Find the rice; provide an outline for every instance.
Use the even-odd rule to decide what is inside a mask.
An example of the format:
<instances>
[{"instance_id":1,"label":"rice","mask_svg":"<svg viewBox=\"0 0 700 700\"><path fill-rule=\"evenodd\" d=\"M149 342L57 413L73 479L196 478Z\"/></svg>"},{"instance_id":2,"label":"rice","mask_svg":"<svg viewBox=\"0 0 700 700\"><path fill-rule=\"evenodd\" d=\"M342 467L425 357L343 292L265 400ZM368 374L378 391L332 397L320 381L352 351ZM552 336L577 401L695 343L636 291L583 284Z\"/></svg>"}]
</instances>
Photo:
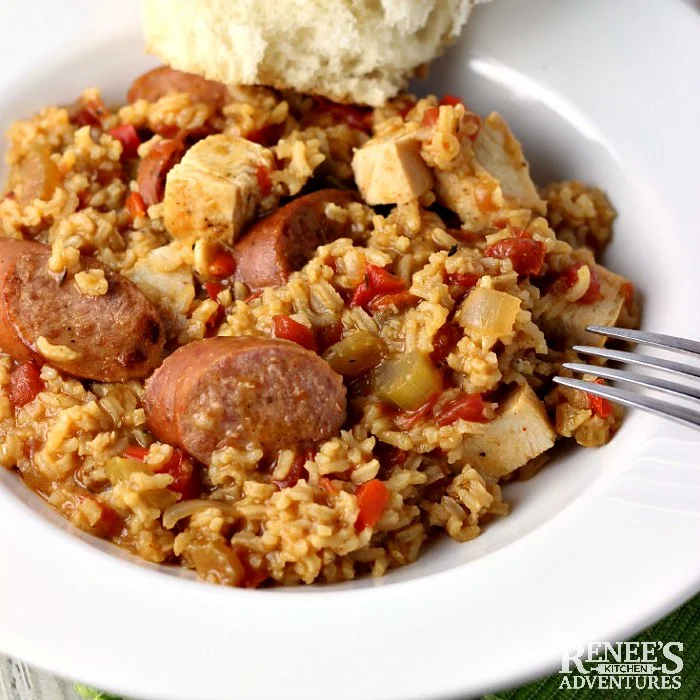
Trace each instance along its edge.
<instances>
[{"instance_id":1,"label":"rice","mask_svg":"<svg viewBox=\"0 0 700 700\"><path fill-rule=\"evenodd\" d=\"M144 381L121 383L81 382L50 367L51 360L76 351L40 338L36 347L49 363L41 369L41 391L20 406L16 397L17 362L0 353L0 466L18 471L27 484L77 527L118 544L148 560L194 569L201 578L230 586L344 581L368 573L378 576L416 560L425 542L438 530L463 543L476 537L489 520L509 512L498 482L534 473L545 462L544 452L500 479L463 457L470 440L486 435L507 391L530 386L545 402L554 433L588 447L606 443L622 418L618 408L596 412L586 394L550 384L564 361L575 359L559 326L563 317L593 309L581 303L596 282L597 256L609 239L615 213L602 192L577 181L550 184L531 207L513 204L496 179L474 169L460 144L477 134L481 121L461 104L440 107L435 130L420 154L436 173L459 179L489 205L463 224L445 224L449 214L433 206L439 190L387 210L375 210L360 201L344 206L328 205L327 218L350 224L351 236L327 243L284 284L252 296L244 284L223 284L208 293L202 285L219 248L208 240L172 241L163 227L163 204L150 205L145 215L130 215L124 201L138 191L133 164L124 164L122 143L107 131L125 123L141 129L140 158L174 130L184 133L274 134L272 146L278 167L271 177L272 203L324 181L352 186L351 153L366 142L369 134L324 111L310 98L259 88L234 89L234 101L220 109L184 94L168 94L153 102L142 100L108 111L100 127L80 124L74 109L50 107L10 128L7 161L12 171L0 204L1 235L44 242L51 246L50 269L57 274L79 269L82 256L92 255L133 281L162 314L170 349L215 335L272 337L275 316L286 315L318 334L340 327L345 337L360 331L379 338L390 352L436 355L447 327L460 322L466 292L449 280L472 279L477 287L504 293L519 300L518 312L508 332L492 335L463 330L439 362L446 389L429 412L415 420L363 391L361 381L349 382L352 411L343 431L304 454L288 448L271 457L255 442L215 451L209 466L199 465L150 435L143 408ZM375 312L347 303L365 277L368 264L384 268L403 280L411 306ZM374 135L402 129L421 134L426 114L438 101L403 96L373 114ZM47 197L26 200L22 161L36 147L45 149L61 176ZM515 232L540 246L547 261L538 282L518 273L511 258L485 254L513 238ZM436 417L466 394L487 395L483 420L457 419L441 423ZM369 526L360 526L363 488L380 481L387 495L379 516ZM102 269L78 271L74 282L84 296L104 296L108 286ZM632 297L627 299L619 321L633 326L639 313ZM628 283L610 272L603 283L617 294ZM187 492L177 485L183 463L191 471ZM88 90L77 104L99 103L99 91ZM572 285L559 288L571 268Z\"/></svg>"}]
</instances>

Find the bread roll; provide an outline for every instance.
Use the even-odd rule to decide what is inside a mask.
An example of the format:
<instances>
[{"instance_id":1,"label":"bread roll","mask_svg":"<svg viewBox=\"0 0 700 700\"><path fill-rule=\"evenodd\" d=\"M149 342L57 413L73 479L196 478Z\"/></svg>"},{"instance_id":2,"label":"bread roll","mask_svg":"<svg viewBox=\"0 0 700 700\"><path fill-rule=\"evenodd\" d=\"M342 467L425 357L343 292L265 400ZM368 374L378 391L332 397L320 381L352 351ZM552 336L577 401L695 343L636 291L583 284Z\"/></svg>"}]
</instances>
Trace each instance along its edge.
<instances>
[{"instance_id":1,"label":"bread roll","mask_svg":"<svg viewBox=\"0 0 700 700\"><path fill-rule=\"evenodd\" d=\"M241 0L143 0L143 16L148 50L173 67L228 84L260 84L318 94L339 102L352 102L380 106L404 87L417 68L440 54L445 45L458 36L476 0Z\"/></svg>"}]
</instances>

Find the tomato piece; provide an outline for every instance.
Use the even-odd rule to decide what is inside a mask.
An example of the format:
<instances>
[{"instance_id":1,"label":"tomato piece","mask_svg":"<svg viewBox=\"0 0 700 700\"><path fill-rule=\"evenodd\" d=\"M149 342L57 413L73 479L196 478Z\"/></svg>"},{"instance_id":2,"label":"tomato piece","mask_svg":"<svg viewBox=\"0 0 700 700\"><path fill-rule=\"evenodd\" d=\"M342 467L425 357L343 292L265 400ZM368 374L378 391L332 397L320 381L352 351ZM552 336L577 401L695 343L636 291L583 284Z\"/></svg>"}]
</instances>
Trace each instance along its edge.
<instances>
[{"instance_id":1,"label":"tomato piece","mask_svg":"<svg viewBox=\"0 0 700 700\"><path fill-rule=\"evenodd\" d=\"M460 419L472 422L483 423L489 420L484 414L484 410L486 406L480 394L463 394L443 405L436 415L436 423L441 426L445 426L450 425Z\"/></svg>"},{"instance_id":2,"label":"tomato piece","mask_svg":"<svg viewBox=\"0 0 700 700\"><path fill-rule=\"evenodd\" d=\"M431 107L426 109L424 113L422 118L421 125L425 127L431 127L435 126L438 120L439 114L439 108L435 107Z\"/></svg>"},{"instance_id":3,"label":"tomato piece","mask_svg":"<svg viewBox=\"0 0 700 700\"><path fill-rule=\"evenodd\" d=\"M208 270L212 276L221 278L230 277L235 272L236 266L236 262L232 254L222 249L214 258L210 264Z\"/></svg>"},{"instance_id":4,"label":"tomato piece","mask_svg":"<svg viewBox=\"0 0 700 700\"><path fill-rule=\"evenodd\" d=\"M405 284L402 278L392 274L383 268L368 263L366 273L370 286L378 293L385 293L401 291L405 289Z\"/></svg>"},{"instance_id":5,"label":"tomato piece","mask_svg":"<svg viewBox=\"0 0 700 700\"><path fill-rule=\"evenodd\" d=\"M437 331L433 339L433 350L431 354L431 358L435 364L443 363L465 333L457 323L446 323Z\"/></svg>"},{"instance_id":6,"label":"tomato piece","mask_svg":"<svg viewBox=\"0 0 700 700\"><path fill-rule=\"evenodd\" d=\"M357 487L356 495L358 503L359 511L355 526L357 531L361 531L368 527L374 527L380 518L384 510L389 499L389 491L383 482L377 479L373 479Z\"/></svg>"},{"instance_id":7,"label":"tomato piece","mask_svg":"<svg viewBox=\"0 0 700 700\"><path fill-rule=\"evenodd\" d=\"M202 284L206 291L209 298L213 300L217 300L218 294L223 291L225 287L222 283L218 282L206 282Z\"/></svg>"},{"instance_id":8,"label":"tomato piece","mask_svg":"<svg viewBox=\"0 0 700 700\"><path fill-rule=\"evenodd\" d=\"M131 445L126 448L123 453L125 457L138 461L144 462L146 458L149 453L149 448L136 445Z\"/></svg>"},{"instance_id":9,"label":"tomato piece","mask_svg":"<svg viewBox=\"0 0 700 700\"><path fill-rule=\"evenodd\" d=\"M442 106L453 106L461 104L463 105L463 101L459 98L453 95L448 94L442 97L438 103Z\"/></svg>"},{"instance_id":10,"label":"tomato piece","mask_svg":"<svg viewBox=\"0 0 700 700\"><path fill-rule=\"evenodd\" d=\"M180 139L185 133L185 131L175 124L159 124L153 127L155 132L156 133L166 139Z\"/></svg>"},{"instance_id":11,"label":"tomato piece","mask_svg":"<svg viewBox=\"0 0 700 700\"><path fill-rule=\"evenodd\" d=\"M394 417L394 423L402 430L410 430L420 421L427 417L431 412L436 402L440 395L440 392L435 392L423 406L413 411L401 411L396 413Z\"/></svg>"},{"instance_id":12,"label":"tomato piece","mask_svg":"<svg viewBox=\"0 0 700 700\"><path fill-rule=\"evenodd\" d=\"M350 306L364 306L374 299L377 295L404 291L406 286L402 278L392 274L383 268L369 263L366 268L364 281L360 283L353 294L350 302Z\"/></svg>"},{"instance_id":13,"label":"tomato piece","mask_svg":"<svg viewBox=\"0 0 700 700\"><path fill-rule=\"evenodd\" d=\"M173 480L166 488L181 494L183 500L194 498L198 493L199 475L198 470L190 459L186 458L181 450L173 448L172 457L164 464L153 468L158 473L166 473L172 476ZM149 448L142 447L137 445L131 445L124 450L124 456L144 463L149 453Z\"/></svg>"},{"instance_id":14,"label":"tomato piece","mask_svg":"<svg viewBox=\"0 0 700 700\"><path fill-rule=\"evenodd\" d=\"M373 299L376 293L369 286L368 282L362 281L355 290L350 301L350 306L355 307L363 307Z\"/></svg>"},{"instance_id":15,"label":"tomato piece","mask_svg":"<svg viewBox=\"0 0 700 700\"><path fill-rule=\"evenodd\" d=\"M589 266L590 274L590 282L587 290L582 297L581 296L575 303L590 304L599 301L602 297L600 281L598 274L593 266ZM564 288L569 289L576 284L578 276L578 269L582 267L584 263L581 263L570 266L564 273L563 278Z\"/></svg>"},{"instance_id":16,"label":"tomato piece","mask_svg":"<svg viewBox=\"0 0 700 700\"><path fill-rule=\"evenodd\" d=\"M487 247L484 252L484 256L500 259L509 259L515 271L520 275L530 275L535 276L541 273L545 255L545 247L543 243L534 240L525 232L516 232L516 237L503 239Z\"/></svg>"},{"instance_id":17,"label":"tomato piece","mask_svg":"<svg viewBox=\"0 0 700 700\"><path fill-rule=\"evenodd\" d=\"M179 449L173 449L173 454L170 460L164 465L157 469L158 473L165 473L169 474L173 477L173 481L167 488L182 495L182 500L192 499L197 495L199 483L199 471L190 459L185 458L184 454Z\"/></svg>"},{"instance_id":18,"label":"tomato piece","mask_svg":"<svg viewBox=\"0 0 700 700\"><path fill-rule=\"evenodd\" d=\"M268 168L262 165L259 165L256 171L256 176L258 187L262 196L264 197L270 194L272 187L272 182L270 176L270 172Z\"/></svg>"},{"instance_id":19,"label":"tomato piece","mask_svg":"<svg viewBox=\"0 0 700 700\"><path fill-rule=\"evenodd\" d=\"M40 366L31 361L19 363L12 371L7 391L11 404L16 408L21 407L34 400L39 393L45 389L45 385L40 375L41 371Z\"/></svg>"},{"instance_id":20,"label":"tomato piece","mask_svg":"<svg viewBox=\"0 0 700 700\"><path fill-rule=\"evenodd\" d=\"M314 352L318 351L317 344L312 330L288 316L282 315L273 315L274 333L276 338L288 340L296 343L305 348Z\"/></svg>"},{"instance_id":21,"label":"tomato piece","mask_svg":"<svg viewBox=\"0 0 700 700\"><path fill-rule=\"evenodd\" d=\"M132 191L127 197L125 205L128 212L132 219L133 220L139 217L145 217L147 213L147 209L143 198L139 192Z\"/></svg>"},{"instance_id":22,"label":"tomato piece","mask_svg":"<svg viewBox=\"0 0 700 700\"><path fill-rule=\"evenodd\" d=\"M122 158L130 159L138 157L137 149L141 145L141 141L135 127L131 124L123 124L108 130L109 135L121 142L123 147Z\"/></svg>"},{"instance_id":23,"label":"tomato piece","mask_svg":"<svg viewBox=\"0 0 700 700\"><path fill-rule=\"evenodd\" d=\"M305 471L304 465L306 461L313 458L313 452L309 450L307 451L296 455L288 473L283 479L277 480L273 480L271 481L281 489L295 486L302 477Z\"/></svg>"},{"instance_id":24,"label":"tomato piece","mask_svg":"<svg viewBox=\"0 0 700 700\"><path fill-rule=\"evenodd\" d=\"M602 418L606 418L612 415L613 409L611 402L606 398L587 393L590 409L597 415ZM600 385L605 385L605 381L599 378L594 381Z\"/></svg>"},{"instance_id":25,"label":"tomato piece","mask_svg":"<svg viewBox=\"0 0 700 700\"><path fill-rule=\"evenodd\" d=\"M453 299L458 300L462 298L475 286L479 279L478 275L467 273L446 273L444 279L445 283L450 287L450 294Z\"/></svg>"},{"instance_id":26,"label":"tomato piece","mask_svg":"<svg viewBox=\"0 0 700 700\"><path fill-rule=\"evenodd\" d=\"M454 285L462 287L465 289L470 289L475 286L479 279L478 275L467 273L447 273L445 276L445 283L449 285Z\"/></svg>"},{"instance_id":27,"label":"tomato piece","mask_svg":"<svg viewBox=\"0 0 700 700\"><path fill-rule=\"evenodd\" d=\"M377 295L369 302L369 309L372 314L391 305L395 305L398 310L414 306L420 301L419 297L412 294L406 290L403 291Z\"/></svg>"}]
</instances>

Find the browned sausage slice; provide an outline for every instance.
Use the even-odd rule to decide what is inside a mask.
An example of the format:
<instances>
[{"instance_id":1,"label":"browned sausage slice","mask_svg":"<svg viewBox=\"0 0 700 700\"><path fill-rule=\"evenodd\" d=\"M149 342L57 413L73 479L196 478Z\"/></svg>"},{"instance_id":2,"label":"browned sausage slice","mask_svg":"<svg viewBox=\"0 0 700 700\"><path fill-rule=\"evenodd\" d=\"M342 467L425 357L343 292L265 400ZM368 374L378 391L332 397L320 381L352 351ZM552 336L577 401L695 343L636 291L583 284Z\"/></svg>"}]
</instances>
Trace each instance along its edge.
<instances>
[{"instance_id":1,"label":"browned sausage slice","mask_svg":"<svg viewBox=\"0 0 700 700\"><path fill-rule=\"evenodd\" d=\"M154 145L145 157L140 161L137 173L137 182L139 191L147 207L163 201L165 190L165 183L167 174L182 158L185 149L183 143L178 139L166 139Z\"/></svg>"},{"instance_id":2,"label":"browned sausage slice","mask_svg":"<svg viewBox=\"0 0 700 700\"><path fill-rule=\"evenodd\" d=\"M205 102L214 105L217 109L222 107L231 100L226 86L221 83L208 80L198 75L176 70L166 66L160 66L138 77L132 84L127 94L128 102L132 103L142 98L152 103L168 93L188 93L194 102Z\"/></svg>"},{"instance_id":3,"label":"browned sausage slice","mask_svg":"<svg viewBox=\"0 0 700 700\"><path fill-rule=\"evenodd\" d=\"M333 189L324 189L296 199L255 223L234 246L234 254L237 263L236 280L244 283L252 290L283 284L292 272L301 269L314 254L316 248L338 238L349 236L351 223L343 223L331 220L325 214L326 205L330 203L345 207L358 198L351 192Z\"/></svg>"},{"instance_id":4,"label":"browned sausage slice","mask_svg":"<svg viewBox=\"0 0 700 700\"><path fill-rule=\"evenodd\" d=\"M43 364L47 363L68 374L82 378L103 381L121 381L146 376L159 364L165 339L162 324L156 309L133 283L93 258L84 258L84 269L102 269L109 288L103 296L88 296L80 292L72 274L60 280L48 270L50 247L38 243L2 238L0 242L0 349L20 361L33 360ZM68 348L70 357L45 356L40 353L37 342L41 336L51 345Z\"/></svg>"},{"instance_id":5,"label":"browned sausage slice","mask_svg":"<svg viewBox=\"0 0 700 700\"><path fill-rule=\"evenodd\" d=\"M345 418L346 392L341 378L318 355L287 341L242 337L216 337L190 343L174 352L147 381L144 404L149 428L158 440L180 447L204 463L210 463L212 452L226 446L245 448L247 444L257 442L267 451L271 452L284 448L307 445L336 435Z\"/></svg>"}]
</instances>

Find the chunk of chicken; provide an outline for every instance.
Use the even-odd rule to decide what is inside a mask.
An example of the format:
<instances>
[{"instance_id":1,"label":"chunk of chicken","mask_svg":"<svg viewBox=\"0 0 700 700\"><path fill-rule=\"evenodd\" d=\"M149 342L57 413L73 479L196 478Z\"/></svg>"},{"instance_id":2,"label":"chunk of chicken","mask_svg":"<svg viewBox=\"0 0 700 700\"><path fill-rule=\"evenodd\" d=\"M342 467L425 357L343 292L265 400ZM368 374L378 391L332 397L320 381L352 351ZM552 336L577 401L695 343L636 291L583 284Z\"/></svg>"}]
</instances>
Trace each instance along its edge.
<instances>
[{"instance_id":1,"label":"chunk of chicken","mask_svg":"<svg viewBox=\"0 0 700 700\"><path fill-rule=\"evenodd\" d=\"M433 182L431 171L420 155L421 142L414 133L407 133L402 129L370 140L354 152L352 167L357 185L365 201L370 205L404 203L418 198L431 189Z\"/></svg>"},{"instance_id":2,"label":"chunk of chicken","mask_svg":"<svg viewBox=\"0 0 700 700\"><path fill-rule=\"evenodd\" d=\"M184 243L173 242L165 246L152 250L145 256L140 258L133 267L123 273L136 284L148 299L158 307L166 327L169 336L175 335L184 327L187 313L195 297L195 290L191 267L187 262Z\"/></svg>"},{"instance_id":3,"label":"chunk of chicken","mask_svg":"<svg viewBox=\"0 0 700 700\"><path fill-rule=\"evenodd\" d=\"M185 239L212 238L231 245L242 229L256 214L263 195L260 190L258 173L261 168L274 169L274 159L271 151L257 144L242 138L225 134L216 134L203 139L189 149L179 164L171 169L167 177L164 202L164 222L167 230L174 239Z\"/></svg>"},{"instance_id":4,"label":"chunk of chicken","mask_svg":"<svg viewBox=\"0 0 700 700\"><path fill-rule=\"evenodd\" d=\"M474 173L474 162L461 154L451 170L437 170L435 174L436 184L435 191L437 199L440 203L457 214L464 225L471 230L477 230L485 228L490 225L494 214L501 207L502 201L498 182L486 174L480 177Z\"/></svg>"},{"instance_id":5,"label":"chunk of chicken","mask_svg":"<svg viewBox=\"0 0 700 700\"><path fill-rule=\"evenodd\" d=\"M493 216L502 208L530 208L540 213L545 213L546 205L539 197L529 174L529 167L523 155L522 148L504 120L497 113L492 113L482 123L476 138L473 143L466 138L462 141L460 154L449 169L436 171L436 194L440 203L458 214L462 222L469 228L479 229L491 225Z\"/></svg>"},{"instance_id":6,"label":"chunk of chicken","mask_svg":"<svg viewBox=\"0 0 700 700\"><path fill-rule=\"evenodd\" d=\"M525 384L512 390L500 408L497 416L487 427L483 434L469 438L464 449L464 460L483 474L496 478L505 476L553 446L556 436L548 418L544 405L535 394L529 385Z\"/></svg>"},{"instance_id":7,"label":"chunk of chicken","mask_svg":"<svg viewBox=\"0 0 700 700\"><path fill-rule=\"evenodd\" d=\"M556 291L548 292L537 303L533 311L533 316L548 338L559 340L567 346L578 344L601 346L605 343L605 337L585 331L588 325L614 326L622 324L626 299L625 288L629 284L626 279L597 264L589 263L590 267L594 270L600 283L600 299L592 303L569 302L558 297Z\"/></svg>"},{"instance_id":8,"label":"chunk of chicken","mask_svg":"<svg viewBox=\"0 0 700 700\"><path fill-rule=\"evenodd\" d=\"M529 166L524 156L521 145L515 137L504 119L494 111L484 120L473 144L473 149L477 165L477 172L480 167L500 182L505 204L510 208L532 208L543 214L546 210L546 205L540 198L530 177Z\"/></svg>"}]
</instances>

